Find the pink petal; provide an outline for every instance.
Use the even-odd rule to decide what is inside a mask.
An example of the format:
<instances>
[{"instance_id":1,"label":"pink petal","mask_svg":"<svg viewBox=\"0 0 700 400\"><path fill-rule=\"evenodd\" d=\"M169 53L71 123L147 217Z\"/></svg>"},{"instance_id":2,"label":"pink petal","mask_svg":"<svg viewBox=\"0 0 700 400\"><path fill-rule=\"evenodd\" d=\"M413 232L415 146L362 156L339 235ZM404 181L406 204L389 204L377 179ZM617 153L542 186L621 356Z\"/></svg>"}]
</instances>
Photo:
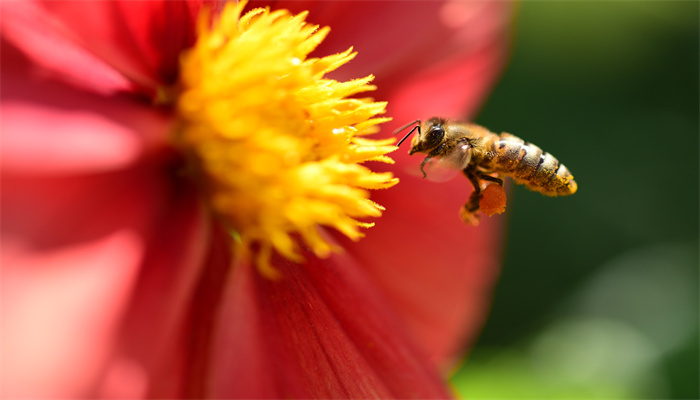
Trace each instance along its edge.
<instances>
[{"instance_id":1,"label":"pink petal","mask_svg":"<svg viewBox=\"0 0 700 400\"><path fill-rule=\"evenodd\" d=\"M94 173L123 168L147 154L164 150L170 125L170 117L126 95L103 96L80 90L68 85L31 75L28 69L2 68L1 77L3 83L0 94L0 126L2 132L0 153L4 170L20 170L24 173L61 174L80 172ZM11 51L11 46L4 46L2 55L16 60L20 55Z\"/></svg>"},{"instance_id":2,"label":"pink petal","mask_svg":"<svg viewBox=\"0 0 700 400\"><path fill-rule=\"evenodd\" d=\"M405 334L403 328L386 304L382 295L355 262L349 257L337 256L321 261L307 254L308 261L302 266L279 259L274 261L284 276L281 280L273 281L263 277L249 265L237 264L234 268L224 295L223 304L211 348L211 397L234 398L444 398L451 396L437 372Z\"/></svg>"}]
</instances>

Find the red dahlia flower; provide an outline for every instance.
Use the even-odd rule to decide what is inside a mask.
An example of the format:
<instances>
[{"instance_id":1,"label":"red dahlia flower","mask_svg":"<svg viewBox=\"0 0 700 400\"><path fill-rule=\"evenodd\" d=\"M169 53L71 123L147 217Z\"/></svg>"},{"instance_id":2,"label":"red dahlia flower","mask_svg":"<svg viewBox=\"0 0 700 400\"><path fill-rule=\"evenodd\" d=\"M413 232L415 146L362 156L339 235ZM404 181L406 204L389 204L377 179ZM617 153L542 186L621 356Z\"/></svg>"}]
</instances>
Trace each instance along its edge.
<instances>
[{"instance_id":1,"label":"red dahlia flower","mask_svg":"<svg viewBox=\"0 0 700 400\"><path fill-rule=\"evenodd\" d=\"M376 173L378 161L390 163L391 139L371 139L386 104L356 95L378 86L372 97L389 101L388 111L398 122L436 114L460 118L477 108L503 63L509 5L501 2L288 2L245 14L243 6L159 1L133 2L25 2L2 2L3 21L0 27L2 161L2 392L6 397L224 397L409 397L432 398L451 396L443 376L482 322L497 263L497 223L490 220L477 229L463 226L455 212L466 195L465 182L435 185L418 179L415 162L396 152L399 163ZM317 29L308 20L333 29Z\"/></svg>"}]
</instances>

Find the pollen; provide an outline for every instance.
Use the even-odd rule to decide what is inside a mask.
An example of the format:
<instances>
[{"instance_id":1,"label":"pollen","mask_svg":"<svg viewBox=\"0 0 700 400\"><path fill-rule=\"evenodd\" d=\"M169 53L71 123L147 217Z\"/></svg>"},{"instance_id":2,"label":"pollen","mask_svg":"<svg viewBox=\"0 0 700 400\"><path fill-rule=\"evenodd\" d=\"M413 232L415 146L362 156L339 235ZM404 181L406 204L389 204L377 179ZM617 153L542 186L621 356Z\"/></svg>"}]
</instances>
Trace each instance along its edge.
<instances>
[{"instance_id":1,"label":"pollen","mask_svg":"<svg viewBox=\"0 0 700 400\"><path fill-rule=\"evenodd\" d=\"M500 214L504 212L506 207L506 195L505 190L501 184L490 184L482 191L483 195L479 203L481 212L488 216L492 216L496 214Z\"/></svg>"},{"instance_id":2,"label":"pollen","mask_svg":"<svg viewBox=\"0 0 700 400\"><path fill-rule=\"evenodd\" d=\"M380 217L384 208L370 200L370 190L389 188L399 181L392 174L374 172L366 165L367 161L394 163L386 154L396 149L392 139L377 140L366 137L378 130L378 125L390 119L379 116L385 112L386 103L357 95L374 89L372 76L341 82L325 77L329 73L356 57L351 48L344 52L319 58L308 56L328 35L329 29L306 23L307 12L293 15L287 11L258 8L243 14L245 2L227 4L215 22L207 11L200 14L197 25L198 41L181 58L181 92L177 101L177 112L180 123L175 138L176 145L186 156L209 208L230 233L236 256L250 257L264 276L275 278L279 273L270 263L273 252L295 262L303 262L302 247L323 258L338 250L327 239L322 230L332 228L356 241L363 236L362 229L373 225L365 219Z\"/></svg>"}]
</instances>

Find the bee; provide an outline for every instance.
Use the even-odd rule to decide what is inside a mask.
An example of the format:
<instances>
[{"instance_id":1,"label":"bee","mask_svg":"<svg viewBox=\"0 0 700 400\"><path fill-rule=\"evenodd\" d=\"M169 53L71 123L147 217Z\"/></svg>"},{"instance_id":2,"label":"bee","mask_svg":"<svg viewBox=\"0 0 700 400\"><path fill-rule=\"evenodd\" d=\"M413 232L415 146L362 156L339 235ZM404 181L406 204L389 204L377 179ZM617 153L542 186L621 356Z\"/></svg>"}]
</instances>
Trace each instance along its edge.
<instances>
[{"instance_id":1,"label":"bee","mask_svg":"<svg viewBox=\"0 0 700 400\"><path fill-rule=\"evenodd\" d=\"M419 166L424 178L426 174L424 168L430 160L438 160L450 168L460 169L475 188L468 201L461 210L462 218L466 221L474 223L479 221L474 217L478 211L483 194L482 181L493 182L503 187L503 177L508 176L532 190L548 196L566 196L577 192L577 184L569 170L554 157L536 146L508 133L496 134L479 125L463 122L452 122L440 117L433 117L423 123L418 119L396 130L395 134L413 126L396 146L400 146L413 132L417 131L417 135L413 138L409 154L421 153L428 154Z\"/></svg>"}]
</instances>

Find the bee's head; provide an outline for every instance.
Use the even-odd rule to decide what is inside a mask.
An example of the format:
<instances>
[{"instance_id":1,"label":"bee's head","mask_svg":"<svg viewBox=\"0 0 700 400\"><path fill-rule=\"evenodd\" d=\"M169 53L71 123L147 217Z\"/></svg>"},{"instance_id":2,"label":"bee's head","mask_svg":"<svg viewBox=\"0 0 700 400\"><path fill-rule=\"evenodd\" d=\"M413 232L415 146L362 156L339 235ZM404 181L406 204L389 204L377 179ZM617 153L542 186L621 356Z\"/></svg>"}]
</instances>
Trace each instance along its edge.
<instances>
[{"instance_id":1,"label":"bee's head","mask_svg":"<svg viewBox=\"0 0 700 400\"><path fill-rule=\"evenodd\" d=\"M420 120L414 121L402 127L395 132L395 134L413 125L415 125L399 142L397 146L400 146L416 129L419 133L413 138L411 147L409 151L409 155L419 152L427 153L441 144L445 136L445 129L443 125L447 122L444 118L434 117L421 124Z\"/></svg>"}]
</instances>

